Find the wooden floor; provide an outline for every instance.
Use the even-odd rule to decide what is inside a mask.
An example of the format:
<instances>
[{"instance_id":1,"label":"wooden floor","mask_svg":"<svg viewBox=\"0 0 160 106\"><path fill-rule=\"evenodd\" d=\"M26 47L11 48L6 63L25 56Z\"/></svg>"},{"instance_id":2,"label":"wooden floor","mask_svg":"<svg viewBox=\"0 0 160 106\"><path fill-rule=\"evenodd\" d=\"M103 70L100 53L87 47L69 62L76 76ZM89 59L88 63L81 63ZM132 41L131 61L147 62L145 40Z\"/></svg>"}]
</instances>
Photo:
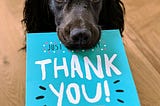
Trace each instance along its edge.
<instances>
[{"instance_id":1,"label":"wooden floor","mask_svg":"<svg viewBox=\"0 0 160 106\"><path fill-rule=\"evenodd\" d=\"M137 88L140 100L142 106L160 106L160 0L126 0L122 2L124 2L126 7L125 30L124 34L124 38L123 38L127 54L132 71ZM24 40L24 36L23 29L21 24L22 14L22 9L24 0L1 0L0 5L0 106L25 106L25 51L18 51L23 45Z\"/></svg>"}]
</instances>

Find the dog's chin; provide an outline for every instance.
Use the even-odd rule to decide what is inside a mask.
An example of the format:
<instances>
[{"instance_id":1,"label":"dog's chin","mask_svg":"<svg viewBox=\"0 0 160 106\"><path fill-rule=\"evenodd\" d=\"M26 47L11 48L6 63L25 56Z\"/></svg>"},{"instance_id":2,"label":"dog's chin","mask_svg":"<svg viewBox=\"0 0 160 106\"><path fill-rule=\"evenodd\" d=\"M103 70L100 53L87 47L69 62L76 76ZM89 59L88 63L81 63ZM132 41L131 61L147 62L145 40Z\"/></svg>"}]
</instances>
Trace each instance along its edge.
<instances>
[{"instance_id":1,"label":"dog's chin","mask_svg":"<svg viewBox=\"0 0 160 106\"><path fill-rule=\"evenodd\" d=\"M95 47L99 40L98 39L95 43L87 44L82 45L84 44L73 44L75 43L64 44L68 49L73 50L85 50L90 49Z\"/></svg>"},{"instance_id":2,"label":"dog's chin","mask_svg":"<svg viewBox=\"0 0 160 106\"><path fill-rule=\"evenodd\" d=\"M67 33L63 30L62 29L58 30L58 36L60 40L66 47L67 48L71 50L85 50L90 49L95 47L99 41L99 40L101 36L101 31L99 27L98 27L90 32L92 32L92 34L91 39L87 42L83 44L81 43L75 42L70 39L69 33Z\"/></svg>"}]
</instances>

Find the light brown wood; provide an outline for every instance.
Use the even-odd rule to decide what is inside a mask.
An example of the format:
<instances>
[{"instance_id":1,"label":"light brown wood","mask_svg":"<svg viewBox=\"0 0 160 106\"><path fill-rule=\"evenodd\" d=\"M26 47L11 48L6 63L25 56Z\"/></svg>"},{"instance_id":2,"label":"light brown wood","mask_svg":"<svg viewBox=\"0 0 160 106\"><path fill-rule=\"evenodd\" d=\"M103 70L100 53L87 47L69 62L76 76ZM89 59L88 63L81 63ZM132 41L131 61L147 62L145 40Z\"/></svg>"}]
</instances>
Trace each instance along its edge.
<instances>
[{"instance_id":1,"label":"light brown wood","mask_svg":"<svg viewBox=\"0 0 160 106\"><path fill-rule=\"evenodd\" d=\"M123 39L129 61L133 75L137 88L140 100L142 106L160 106L160 43L160 0L125 0L124 3L126 7L125 28L124 37ZM25 51L19 51L20 48L23 47L24 39L24 32L21 24L22 14L22 9L24 4L24 0L1 0L0 5L0 106L25 106Z\"/></svg>"}]
</instances>

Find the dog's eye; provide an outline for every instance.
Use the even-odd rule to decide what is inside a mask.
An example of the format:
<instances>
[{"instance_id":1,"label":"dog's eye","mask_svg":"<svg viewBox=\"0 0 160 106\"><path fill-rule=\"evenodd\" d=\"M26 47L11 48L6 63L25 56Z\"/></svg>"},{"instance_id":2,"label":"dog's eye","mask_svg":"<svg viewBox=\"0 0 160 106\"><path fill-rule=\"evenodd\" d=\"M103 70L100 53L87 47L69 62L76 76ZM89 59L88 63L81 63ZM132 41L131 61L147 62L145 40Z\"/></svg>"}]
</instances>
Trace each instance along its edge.
<instances>
[{"instance_id":1,"label":"dog's eye","mask_svg":"<svg viewBox=\"0 0 160 106\"><path fill-rule=\"evenodd\" d=\"M58 3L62 3L67 1L66 0L54 0Z\"/></svg>"},{"instance_id":2,"label":"dog's eye","mask_svg":"<svg viewBox=\"0 0 160 106\"><path fill-rule=\"evenodd\" d=\"M91 2L98 3L102 0L91 0Z\"/></svg>"}]
</instances>

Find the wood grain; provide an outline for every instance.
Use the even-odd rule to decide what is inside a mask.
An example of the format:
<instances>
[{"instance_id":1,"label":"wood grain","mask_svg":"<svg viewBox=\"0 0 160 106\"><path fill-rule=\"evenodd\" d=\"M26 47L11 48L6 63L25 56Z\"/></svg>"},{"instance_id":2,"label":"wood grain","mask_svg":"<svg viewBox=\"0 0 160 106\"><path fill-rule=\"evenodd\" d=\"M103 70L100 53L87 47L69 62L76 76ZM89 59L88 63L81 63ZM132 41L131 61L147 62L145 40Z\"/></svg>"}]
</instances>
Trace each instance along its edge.
<instances>
[{"instance_id":1,"label":"wood grain","mask_svg":"<svg viewBox=\"0 0 160 106\"><path fill-rule=\"evenodd\" d=\"M20 21L21 19L22 5L17 5L23 2L20 0L14 0L16 1L15 3L10 1L11 0L1 0L0 5L0 51L0 105L3 106L24 106L25 100L24 102L25 92L25 52L19 51L19 50L23 45L24 38L23 33L22 27Z\"/></svg>"},{"instance_id":2,"label":"wood grain","mask_svg":"<svg viewBox=\"0 0 160 106\"><path fill-rule=\"evenodd\" d=\"M160 106L160 43L160 1L158 0L125 0L124 3L126 7L125 28L124 37L123 39L125 47L131 68L132 72L134 78L141 103L142 106ZM24 3L24 0L1 0L0 5L0 106L25 106L25 51L19 51L20 48L23 47L24 41L24 32L23 28L21 24L22 15L22 11Z\"/></svg>"}]
</instances>

